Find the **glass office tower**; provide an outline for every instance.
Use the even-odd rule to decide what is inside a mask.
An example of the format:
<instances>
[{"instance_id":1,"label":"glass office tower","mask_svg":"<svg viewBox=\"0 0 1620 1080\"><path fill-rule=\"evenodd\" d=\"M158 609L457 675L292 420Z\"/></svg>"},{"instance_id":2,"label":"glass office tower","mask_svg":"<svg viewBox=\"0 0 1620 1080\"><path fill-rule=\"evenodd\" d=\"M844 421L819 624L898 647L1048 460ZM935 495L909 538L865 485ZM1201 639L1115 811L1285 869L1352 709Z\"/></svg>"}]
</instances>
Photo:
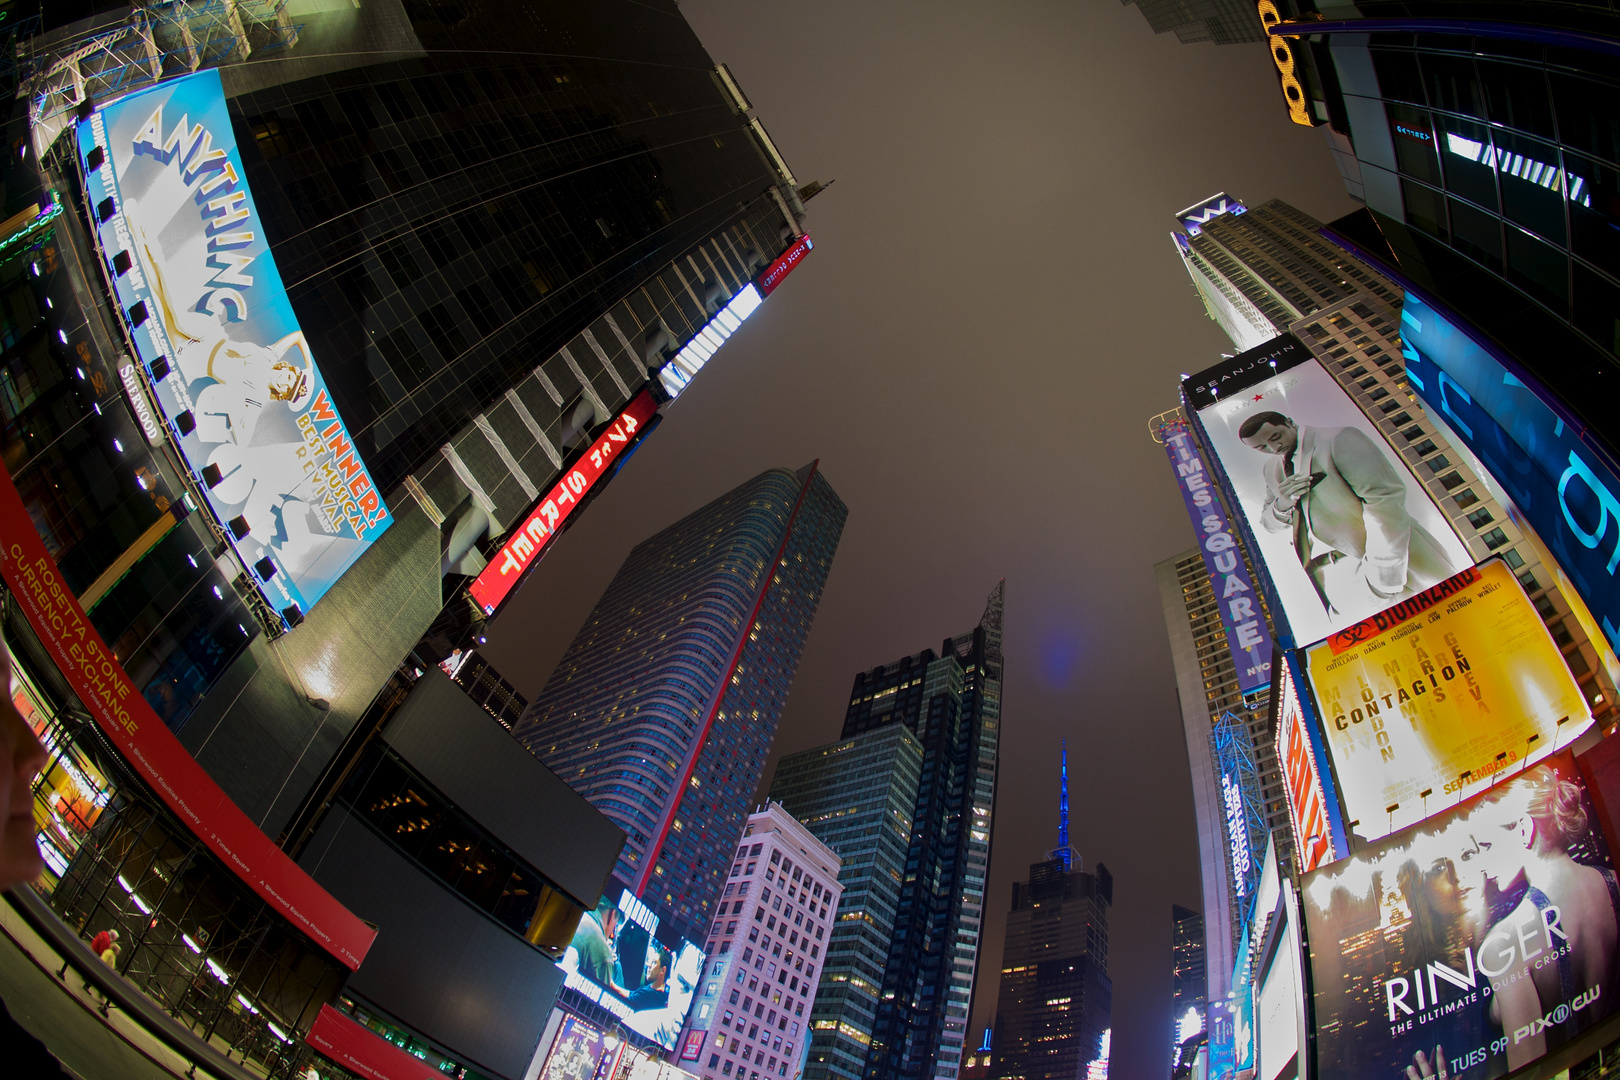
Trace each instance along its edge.
<instances>
[{"instance_id":1,"label":"glass office tower","mask_svg":"<svg viewBox=\"0 0 1620 1080\"><path fill-rule=\"evenodd\" d=\"M613 875L686 939L702 940L715 915L736 837L742 833L848 511L813 463L797 472L776 468L761 474L639 544L626 559L549 680L513 730L516 737L629 835Z\"/></svg>"}]
</instances>

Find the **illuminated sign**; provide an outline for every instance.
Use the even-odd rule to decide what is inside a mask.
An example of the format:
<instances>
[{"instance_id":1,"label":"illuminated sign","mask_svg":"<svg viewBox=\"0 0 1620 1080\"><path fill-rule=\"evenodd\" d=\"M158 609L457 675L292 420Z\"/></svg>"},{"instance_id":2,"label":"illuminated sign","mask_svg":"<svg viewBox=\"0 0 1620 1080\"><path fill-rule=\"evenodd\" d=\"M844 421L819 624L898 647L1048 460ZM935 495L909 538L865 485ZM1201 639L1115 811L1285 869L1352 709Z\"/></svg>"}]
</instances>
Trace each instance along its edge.
<instances>
[{"instance_id":1,"label":"illuminated sign","mask_svg":"<svg viewBox=\"0 0 1620 1080\"><path fill-rule=\"evenodd\" d=\"M163 437L162 431L149 403L144 390L139 383L139 378L132 363L124 363L119 370L120 380L125 390L126 396L139 425L151 445L160 445Z\"/></svg>"},{"instance_id":2,"label":"illuminated sign","mask_svg":"<svg viewBox=\"0 0 1620 1080\"><path fill-rule=\"evenodd\" d=\"M1296 62L1291 45L1285 37L1267 37L1291 119L1297 124L1305 126L1317 126L1307 109L1304 90L1296 75ZM1263 26L1269 34L1271 28L1283 21L1274 0L1258 0L1257 10Z\"/></svg>"},{"instance_id":3,"label":"illuminated sign","mask_svg":"<svg viewBox=\"0 0 1620 1080\"><path fill-rule=\"evenodd\" d=\"M1417 295L1409 292L1403 306L1401 333L1409 384L1431 411L1490 472L1553 555L1613 647L1620 648L1620 585L1615 576L1620 566L1620 480L1575 426L1566 423L1537 393Z\"/></svg>"},{"instance_id":4,"label":"illuminated sign","mask_svg":"<svg viewBox=\"0 0 1620 1080\"><path fill-rule=\"evenodd\" d=\"M218 71L212 69L157 84L98 109L76 127L88 210L112 269L117 306L171 438L255 585L290 627L321 598L392 522L392 517L355 447L290 303L243 170ZM138 403L130 372L121 377Z\"/></svg>"},{"instance_id":5,"label":"illuminated sign","mask_svg":"<svg viewBox=\"0 0 1620 1080\"><path fill-rule=\"evenodd\" d=\"M677 397L694 376L724 343L759 306L763 299L755 285L750 284L743 287L719 313L694 336L659 373L660 382L671 398Z\"/></svg>"},{"instance_id":6,"label":"illuminated sign","mask_svg":"<svg viewBox=\"0 0 1620 1080\"><path fill-rule=\"evenodd\" d=\"M1196 414L1205 446L1218 461L1236 505L1248 525L1249 553L1266 571L1279 604L1270 611L1276 631L1300 645L1320 640L1471 567L1475 561L1409 466L1327 370L1313 359L1236 390L1237 378ZM1273 355L1271 343L1249 353ZM1182 385L1190 399L1192 385L1205 374ZM1305 350L1295 342L1288 352L1300 356ZM1240 356L1217 371L1239 366Z\"/></svg>"},{"instance_id":7,"label":"illuminated sign","mask_svg":"<svg viewBox=\"0 0 1620 1080\"><path fill-rule=\"evenodd\" d=\"M645 389L632 399L608 428L554 485L469 587L472 597L486 614L493 614L529 568L537 561L580 504L612 464L636 440L637 432L655 415L657 407L650 392Z\"/></svg>"},{"instance_id":8,"label":"illuminated sign","mask_svg":"<svg viewBox=\"0 0 1620 1080\"><path fill-rule=\"evenodd\" d=\"M1476 797L1303 878L1299 890L1309 952L1318 1080L1448 1074L1453 1080L1486 1080L1515 1073L1553 1051L1565 1048L1613 1014L1620 1002L1612 984L1617 914L1612 861L1590 793L1568 751L1504 780Z\"/></svg>"},{"instance_id":9,"label":"illuminated sign","mask_svg":"<svg viewBox=\"0 0 1620 1080\"><path fill-rule=\"evenodd\" d=\"M1446 133L1446 147L1450 153L1556 192L1567 187L1570 200L1591 207L1590 187L1584 178L1562 170L1556 165L1543 162L1452 133Z\"/></svg>"},{"instance_id":10,"label":"illuminated sign","mask_svg":"<svg viewBox=\"0 0 1620 1080\"><path fill-rule=\"evenodd\" d=\"M1592 724L1586 704L1556 644L1508 566L1494 558L1337 634L1306 652L1306 663L1336 781L1348 816L1359 821L1358 834L1373 840L1412 823L1491 784L1501 771L1515 771L1569 743Z\"/></svg>"},{"instance_id":11,"label":"illuminated sign","mask_svg":"<svg viewBox=\"0 0 1620 1080\"><path fill-rule=\"evenodd\" d=\"M1228 647L1233 659L1240 693L1249 694L1270 683L1269 639L1259 600L1240 549L1215 490L1212 476L1205 470L1203 458L1184 424L1161 428L1164 445L1177 474L1178 485L1198 535L1200 551L1219 605Z\"/></svg>"},{"instance_id":12,"label":"illuminated sign","mask_svg":"<svg viewBox=\"0 0 1620 1080\"><path fill-rule=\"evenodd\" d=\"M1246 212L1246 206L1236 199L1223 192L1179 212L1176 216L1181 225L1187 230L1188 235L1196 236L1201 234L1202 227L1216 218L1227 214L1240 215Z\"/></svg>"},{"instance_id":13,"label":"illuminated sign","mask_svg":"<svg viewBox=\"0 0 1620 1080\"><path fill-rule=\"evenodd\" d=\"M1305 872L1332 861L1341 852L1331 825L1332 815L1290 662L1283 660L1275 674L1272 692L1277 711L1277 755L1282 771L1299 864Z\"/></svg>"},{"instance_id":14,"label":"illuminated sign","mask_svg":"<svg viewBox=\"0 0 1620 1080\"><path fill-rule=\"evenodd\" d=\"M1229 773L1223 773L1221 779L1229 842L1229 852L1236 894L1241 898L1247 897L1248 881L1254 865L1249 844L1247 825L1243 809L1241 789Z\"/></svg>"},{"instance_id":15,"label":"illuminated sign","mask_svg":"<svg viewBox=\"0 0 1620 1080\"><path fill-rule=\"evenodd\" d=\"M616 904L605 897L581 921L560 965L565 974L564 984L609 1012L630 1029L668 1050L674 1050L706 961L703 952L685 939L672 948L656 939L657 916L638 898L625 889Z\"/></svg>"},{"instance_id":16,"label":"illuminated sign","mask_svg":"<svg viewBox=\"0 0 1620 1080\"><path fill-rule=\"evenodd\" d=\"M680 1053L680 1059L684 1061L693 1061L699 1059L707 1032L700 1030L694 1030L688 1032Z\"/></svg>"},{"instance_id":17,"label":"illuminated sign","mask_svg":"<svg viewBox=\"0 0 1620 1080\"><path fill-rule=\"evenodd\" d=\"M814 246L807 233L798 237L794 243L758 276L758 288L762 297L768 297Z\"/></svg>"}]
</instances>

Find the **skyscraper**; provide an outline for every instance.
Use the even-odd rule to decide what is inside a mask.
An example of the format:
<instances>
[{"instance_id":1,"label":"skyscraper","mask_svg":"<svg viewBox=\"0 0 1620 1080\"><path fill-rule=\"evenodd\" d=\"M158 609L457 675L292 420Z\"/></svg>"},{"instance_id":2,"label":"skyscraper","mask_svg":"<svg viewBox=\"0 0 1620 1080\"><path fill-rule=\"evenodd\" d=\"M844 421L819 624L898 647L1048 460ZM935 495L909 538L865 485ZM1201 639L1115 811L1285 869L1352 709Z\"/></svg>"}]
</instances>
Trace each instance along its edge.
<instances>
[{"instance_id":1,"label":"skyscraper","mask_svg":"<svg viewBox=\"0 0 1620 1080\"><path fill-rule=\"evenodd\" d=\"M955 1079L962 1062L982 929L996 787L1002 680L1001 643L1004 581L992 591L980 623L969 633L945 639L938 654L929 649L856 675L842 731L845 739L892 725L905 725L917 736L923 751L921 777L892 939L884 972L880 1002L864 1075L869 1080Z\"/></svg>"},{"instance_id":2,"label":"skyscraper","mask_svg":"<svg viewBox=\"0 0 1620 1080\"><path fill-rule=\"evenodd\" d=\"M907 726L897 723L825 746L785 756L778 762L769 797L787 808L814 836L841 857L842 900L829 938L821 986L812 1005L813 1033L805 1069L806 1080L858 1080L864 1075L899 905L923 762L922 744Z\"/></svg>"},{"instance_id":3,"label":"skyscraper","mask_svg":"<svg viewBox=\"0 0 1620 1080\"><path fill-rule=\"evenodd\" d=\"M1178 905L1172 905L1172 989L1171 1020L1172 1070L1178 1068L1186 1059L1185 1053L1206 1029L1205 1009L1208 989L1206 973L1203 915Z\"/></svg>"},{"instance_id":4,"label":"skyscraper","mask_svg":"<svg viewBox=\"0 0 1620 1080\"><path fill-rule=\"evenodd\" d=\"M624 828L629 836L613 875L683 937L699 941L713 922L735 839L742 831L848 511L813 463L799 470L769 469L638 545L626 559L539 695L526 711L513 733L576 790Z\"/></svg>"},{"instance_id":5,"label":"skyscraper","mask_svg":"<svg viewBox=\"0 0 1620 1080\"><path fill-rule=\"evenodd\" d=\"M810 1007L817 994L818 970L824 979L833 941L828 934L840 910L839 857L774 800L749 815L705 949L710 959L681 1043L680 1060L706 1080L758 1080L759 1076L799 1077L813 1028Z\"/></svg>"},{"instance_id":6,"label":"skyscraper","mask_svg":"<svg viewBox=\"0 0 1620 1080\"><path fill-rule=\"evenodd\" d=\"M1265 30L1257 15L1254 5L1243 0L1122 0L1127 6L1134 3L1155 33L1174 32L1182 44L1209 42L1216 44L1251 43L1265 40Z\"/></svg>"},{"instance_id":7,"label":"skyscraper","mask_svg":"<svg viewBox=\"0 0 1620 1080\"><path fill-rule=\"evenodd\" d=\"M1069 861L1058 857L1031 865L1028 882L1014 883L1003 956L990 1075L998 1080L1077 1080L1088 1075L1093 1063L1101 1061L1106 1071L1112 987L1108 972L1108 909L1112 903L1112 876L1101 863L1094 874L1083 871L1078 856Z\"/></svg>"}]
</instances>

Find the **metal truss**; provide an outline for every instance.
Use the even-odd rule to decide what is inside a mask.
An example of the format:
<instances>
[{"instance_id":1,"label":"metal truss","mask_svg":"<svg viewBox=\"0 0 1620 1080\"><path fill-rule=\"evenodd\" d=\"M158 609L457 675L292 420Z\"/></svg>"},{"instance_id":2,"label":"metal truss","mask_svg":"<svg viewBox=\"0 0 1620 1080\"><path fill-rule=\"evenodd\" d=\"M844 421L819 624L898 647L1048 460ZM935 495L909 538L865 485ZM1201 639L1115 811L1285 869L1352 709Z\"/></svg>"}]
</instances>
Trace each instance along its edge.
<instances>
[{"instance_id":1,"label":"metal truss","mask_svg":"<svg viewBox=\"0 0 1620 1080\"><path fill-rule=\"evenodd\" d=\"M1258 881L1261 862L1265 859L1266 841L1269 834L1268 817L1262 793L1261 777L1255 762L1255 756L1247 720L1229 708L1212 725L1210 739L1218 780L1221 775L1232 774L1240 794L1252 866L1250 885Z\"/></svg>"},{"instance_id":2,"label":"metal truss","mask_svg":"<svg viewBox=\"0 0 1620 1080\"><path fill-rule=\"evenodd\" d=\"M18 96L29 101L31 123L36 127L65 127L65 116L84 102L112 97L175 75L249 59L256 51L291 47L298 41L300 27L289 22L285 0L169 0L135 6L124 22L106 26L80 37L41 43L38 38L18 42L16 59Z\"/></svg>"}]
</instances>

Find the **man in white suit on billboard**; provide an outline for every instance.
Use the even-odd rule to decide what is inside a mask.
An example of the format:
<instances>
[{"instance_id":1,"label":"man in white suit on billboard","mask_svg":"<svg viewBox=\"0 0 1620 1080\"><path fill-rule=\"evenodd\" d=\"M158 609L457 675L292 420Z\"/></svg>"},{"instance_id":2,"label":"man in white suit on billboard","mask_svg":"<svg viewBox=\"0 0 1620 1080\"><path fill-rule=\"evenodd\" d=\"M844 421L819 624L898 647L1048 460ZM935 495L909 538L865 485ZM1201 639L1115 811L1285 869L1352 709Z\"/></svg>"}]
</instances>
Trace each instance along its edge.
<instances>
[{"instance_id":1,"label":"man in white suit on billboard","mask_svg":"<svg viewBox=\"0 0 1620 1080\"><path fill-rule=\"evenodd\" d=\"M1373 440L1355 427L1312 428L1274 411L1260 411L1245 418L1237 433L1246 446L1273 457L1265 464L1266 499L1260 522L1267 531L1292 533L1297 556L1329 614L1363 611L1370 614L1435 584L1453 573L1441 544L1408 514L1405 479Z\"/></svg>"}]
</instances>

